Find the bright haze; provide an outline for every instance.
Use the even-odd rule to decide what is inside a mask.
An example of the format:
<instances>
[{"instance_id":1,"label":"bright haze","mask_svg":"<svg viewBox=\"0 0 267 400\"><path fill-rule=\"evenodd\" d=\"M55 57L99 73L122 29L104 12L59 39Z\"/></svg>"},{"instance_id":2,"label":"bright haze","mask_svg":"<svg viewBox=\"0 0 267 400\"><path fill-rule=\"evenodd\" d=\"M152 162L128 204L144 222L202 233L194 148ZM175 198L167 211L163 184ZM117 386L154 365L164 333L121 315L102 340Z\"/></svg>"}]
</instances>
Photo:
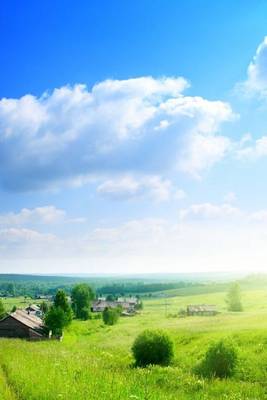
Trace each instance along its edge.
<instances>
[{"instance_id":1,"label":"bright haze","mask_svg":"<svg viewBox=\"0 0 267 400\"><path fill-rule=\"evenodd\" d=\"M267 271L267 124L267 3L263 1L161 1L58 1L2 1L0 8L0 45L1 49L0 102L0 272L55 273L129 273L225 271Z\"/></svg>"}]
</instances>

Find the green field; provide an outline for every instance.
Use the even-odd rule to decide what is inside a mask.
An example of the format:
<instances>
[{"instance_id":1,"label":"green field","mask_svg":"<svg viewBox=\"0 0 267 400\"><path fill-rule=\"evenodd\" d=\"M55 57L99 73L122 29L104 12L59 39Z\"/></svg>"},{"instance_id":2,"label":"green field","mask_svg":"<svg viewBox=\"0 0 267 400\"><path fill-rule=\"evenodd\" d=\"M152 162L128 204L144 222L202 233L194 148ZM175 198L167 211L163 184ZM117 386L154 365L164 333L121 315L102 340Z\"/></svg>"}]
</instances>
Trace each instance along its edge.
<instances>
[{"instance_id":1,"label":"green field","mask_svg":"<svg viewBox=\"0 0 267 400\"><path fill-rule=\"evenodd\" d=\"M144 301L144 309L138 316L120 319L117 325L110 327L104 326L101 320L75 321L65 333L63 341L28 342L23 340L1 339L0 344L0 399L7 400L13 399L26 400L53 400L57 399L78 400L94 399L113 400L172 400L197 399L248 400L267 399L267 290L261 289L243 291L243 303L245 311L241 313L228 313L225 308L225 292L151 299ZM175 343L175 359L170 367L134 368L130 349L136 335L146 328L162 328L168 331ZM229 380L204 379L194 374L194 368L201 359L211 341L228 337L232 338L238 348L239 362L235 376ZM180 318L176 316L178 309L192 303L204 303L217 304L221 314L214 317L192 317Z\"/></svg>"}]
</instances>

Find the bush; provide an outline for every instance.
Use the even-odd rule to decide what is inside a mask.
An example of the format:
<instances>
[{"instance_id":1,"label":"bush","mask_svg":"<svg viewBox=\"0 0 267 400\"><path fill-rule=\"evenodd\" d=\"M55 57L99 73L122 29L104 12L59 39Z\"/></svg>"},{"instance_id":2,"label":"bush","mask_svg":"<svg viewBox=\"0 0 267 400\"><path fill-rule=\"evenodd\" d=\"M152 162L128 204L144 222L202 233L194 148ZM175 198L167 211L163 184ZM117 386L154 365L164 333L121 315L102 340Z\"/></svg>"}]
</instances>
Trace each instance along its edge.
<instances>
[{"instance_id":1,"label":"bush","mask_svg":"<svg viewBox=\"0 0 267 400\"><path fill-rule=\"evenodd\" d=\"M136 339L132 347L132 350L135 361L136 366L144 367L150 364L169 365L173 357L173 343L169 336L165 332L157 330L144 330Z\"/></svg>"},{"instance_id":2,"label":"bush","mask_svg":"<svg viewBox=\"0 0 267 400\"><path fill-rule=\"evenodd\" d=\"M120 313L120 309L117 309L107 308L103 311L102 316L103 322L107 325L113 325L117 323L119 318Z\"/></svg>"},{"instance_id":3,"label":"bush","mask_svg":"<svg viewBox=\"0 0 267 400\"><path fill-rule=\"evenodd\" d=\"M178 312L178 317L181 318L186 317L187 316L187 312L186 309L182 308L180 308Z\"/></svg>"},{"instance_id":4,"label":"bush","mask_svg":"<svg viewBox=\"0 0 267 400\"><path fill-rule=\"evenodd\" d=\"M85 307L81 309L80 312L80 319L81 319L85 321L89 319L90 317L90 312L89 308Z\"/></svg>"},{"instance_id":5,"label":"bush","mask_svg":"<svg viewBox=\"0 0 267 400\"><path fill-rule=\"evenodd\" d=\"M200 365L196 369L199 374L203 376L208 377L227 378L232 376L236 367L237 361L237 353L236 349L232 343L227 343L222 340L218 342L211 345L207 351L203 360Z\"/></svg>"}]
</instances>

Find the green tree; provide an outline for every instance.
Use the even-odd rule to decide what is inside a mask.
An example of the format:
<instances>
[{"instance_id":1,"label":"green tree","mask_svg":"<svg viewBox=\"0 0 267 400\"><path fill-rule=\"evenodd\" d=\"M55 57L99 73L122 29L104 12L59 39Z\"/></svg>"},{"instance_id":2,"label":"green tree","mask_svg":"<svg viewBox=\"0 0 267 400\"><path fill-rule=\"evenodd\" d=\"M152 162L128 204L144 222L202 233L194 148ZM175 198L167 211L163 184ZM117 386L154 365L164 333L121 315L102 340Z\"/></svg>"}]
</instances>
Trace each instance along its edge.
<instances>
[{"instance_id":1,"label":"green tree","mask_svg":"<svg viewBox=\"0 0 267 400\"><path fill-rule=\"evenodd\" d=\"M65 314L66 318L70 323L72 319L72 312L71 307L68 301L67 296L64 290L60 289L59 289L56 294L55 298L54 299L54 306L57 308L61 308Z\"/></svg>"},{"instance_id":2,"label":"green tree","mask_svg":"<svg viewBox=\"0 0 267 400\"><path fill-rule=\"evenodd\" d=\"M143 304L142 300L139 299L137 304L136 305L135 309L136 307L136 310L143 310Z\"/></svg>"},{"instance_id":3,"label":"green tree","mask_svg":"<svg viewBox=\"0 0 267 400\"><path fill-rule=\"evenodd\" d=\"M0 319L4 318L6 314L5 308L2 300L0 298Z\"/></svg>"},{"instance_id":4,"label":"green tree","mask_svg":"<svg viewBox=\"0 0 267 400\"><path fill-rule=\"evenodd\" d=\"M108 296L107 294L106 300L109 301L114 301L115 300L115 296L113 294L109 294Z\"/></svg>"},{"instance_id":5,"label":"green tree","mask_svg":"<svg viewBox=\"0 0 267 400\"><path fill-rule=\"evenodd\" d=\"M85 313L85 309L89 310L88 311L88 317L89 315L91 302L94 298L94 294L90 286L86 284L79 284L75 285L72 291L71 298L72 296L72 308L76 317L79 318L84 319Z\"/></svg>"},{"instance_id":6,"label":"green tree","mask_svg":"<svg viewBox=\"0 0 267 400\"><path fill-rule=\"evenodd\" d=\"M40 308L43 314L46 314L48 312L49 306L48 308L48 303L44 301L40 304Z\"/></svg>"},{"instance_id":7,"label":"green tree","mask_svg":"<svg viewBox=\"0 0 267 400\"><path fill-rule=\"evenodd\" d=\"M241 300L241 294L240 287L238 283L233 283L230 287L227 294L226 298L226 302L228 310L236 312L243 311L243 308Z\"/></svg>"},{"instance_id":8,"label":"green tree","mask_svg":"<svg viewBox=\"0 0 267 400\"><path fill-rule=\"evenodd\" d=\"M12 313L16 312L17 308L16 305L14 305L11 310Z\"/></svg>"},{"instance_id":9,"label":"green tree","mask_svg":"<svg viewBox=\"0 0 267 400\"><path fill-rule=\"evenodd\" d=\"M117 323L120 315L121 310L118 308L110 308L106 307L102 314L102 316L103 322L107 325L113 325Z\"/></svg>"},{"instance_id":10,"label":"green tree","mask_svg":"<svg viewBox=\"0 0 267 400\"><path fill-rule=\"evenodd\" d=\"M61 307L56 307L54 304L49 310L45 316L45 324L49 331L51 331L55 335L59 335L61 336L63 332L63 329L70 324L70 320L69 320L67 315Z\"/></svg>"}]
</instances>

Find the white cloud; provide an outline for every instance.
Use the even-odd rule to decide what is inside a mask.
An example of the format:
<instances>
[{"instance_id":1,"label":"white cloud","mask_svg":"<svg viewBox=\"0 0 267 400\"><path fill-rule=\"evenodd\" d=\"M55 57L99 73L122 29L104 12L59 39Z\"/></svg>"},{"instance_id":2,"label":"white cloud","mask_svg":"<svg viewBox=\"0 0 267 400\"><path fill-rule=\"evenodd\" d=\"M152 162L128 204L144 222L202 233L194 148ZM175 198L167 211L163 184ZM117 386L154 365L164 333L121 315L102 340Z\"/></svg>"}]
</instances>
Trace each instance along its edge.
<instances>
[{"instance_id":1,"label":"white cloud","mask_svg":"<svg viewBox=\"0 0 267 400\"><path fill-rule=\"evenodd\" d=\"M38 257L38 259L49 257L49 255L55 255L55 251L58 246L62 241L57 238L54 234L46 233L42 233L35 230L23 228L10 228L0 229L0 258L12 258L16 259L34 257ZM64 254L61 247L61 256Z\"/></svg>"},{"instance_id":2,"label":"white cloud","mask_svg":"<svg viewBox=\"0 0 267 400\"><path fill-rule=\"evenodd\" d=\"M181 158L179 161L178 165L181 170L190 174L199 179L203 170L207 170L220 161L230 152L232 144L230 139L226 137L222 136L207 135L199 134L195 134L189 137L184 150Z\"/></svg>"},{"instance_id":3,"label":"white cloud","mask_svg":"<svg viewBox=\"0 0 267 400\"><path fill-rule=\"evenodd\" d=\"M199 204L194 204L185 209L181 210L179 214L180 219L182 220L190 218L211 219L222 219L242 216L241 210L227 203L219 205L217 205L210 203L203 203Z\"/></svg>"},{"instance_id":4,"label":"white cloud","mask_svg":"<svg viewBox=\"0 0 267 400\"><path fill-rule=\"evenodd\" d=\"M241 83L241 88L248 93L258 93L263 95L267 95L267 35L258 47L254 56L248 67L247 74L247 79L242 85Z\"/></svg>"},{"instance_id":5,"label":"white cloud","mask_svg":"<svg viewBox=\"0 0 267 400\"><path fill-rule=\"evenodd\" d=\"M32 229L20 228L0 229L0 251L1 265L11 265L6 260L17 259L17 265L24 265L24 272L30 270L25 260L30 263L33 272L37 272L40 265L48 272L60 272L73 271L74 265L76 273L81 272L114 272L127 273L197 271L209 271L246 269L258 271L265 268L265 263L267 255L266 247L267 233L267 210L250 213L244 212L228 205L216 205L209 203L199 205L192 205L183 219L172 222L168 220L152 218L130 220L120 224L104 225L92 229L82 237L70 236L61 238L51 234L45 234ZM214 221L214 226L209 222Z\"/></svg>"},{"instance_id":6,"label":"white cloud","mask_svg":"<svg viewBox=\"0 0 267 400\"><path fill-rule=\"evenodd\" d=\"M229 192L224 196L224 201L227 203L231 203L229 204L236 202L237 198L236 194L233 192Z\"/></svg>"},{"instance_id":7,"label":"white cloud","mask_svg":"<svg viewBox=\"0 0 267 400\"><path fill-rule=\"evenodd\" d=\"M185 192L179 188L175 190L171 181L167 179L163 179L158 176L135 176L128 175L124 176L121 176L114 179L109 179L100 184L97 188L97 191L100 195L114 199L130 199L140 197L149 197L159 202L168 200L172 197L176 199L181 199L185 197Z\"/></svg>"},{"instance_id":8,"label":"white cloud","mask_svg":"<svg viewBox=\"0 0 267 400\"><path fill-rule=\"evenodd\" d=\"M238 159L243 160L249 160L254 161L267 156L267 136L262 136L262 137L253 141L252 139L249 141L245 142L241 142L241 145L236 149L236 153L235 154Z\"/></svg>"},{"instance_id":9,"label":"white cloud","mask_svg":"<svg viewBox=\"0 0 267 400\"><path fill-rule=\"evenodd\" d=\"M202 170L210 167L224 156L229 145L229 139L217 135L222 123L231 120L234 116L230 106L223 101L209 101L200 97L183 96L183 92L189 85L184 78L162 78L143 77L127 80L107 80L94 85L91 91L83 85L68 86L57 89L38 98L31 95L26 95L18 99L0 99L0 156L1 160L0 185L9 190L29 190L49 188L64 182L84 182L93 177L101 175L126 174L133 172L154 175L174 169L182 158L182 169L192 174L200 174Z\"/></svg>"},{"instance_id":10,"label":"white cloud","mask_svg":"<svg viewBox=\"0 0 267 400\"><path fill-rule=\"evenodd\" d=\"M11 212L6 214L0 214L0 225L14 225L37 224L51 224L64 221L66 217L66 213L63 209L58 209L54 206L45 206L43 207L37 207L33 209L23 208L20 212L16 213Z\"/></svg>"}]
</instances>

